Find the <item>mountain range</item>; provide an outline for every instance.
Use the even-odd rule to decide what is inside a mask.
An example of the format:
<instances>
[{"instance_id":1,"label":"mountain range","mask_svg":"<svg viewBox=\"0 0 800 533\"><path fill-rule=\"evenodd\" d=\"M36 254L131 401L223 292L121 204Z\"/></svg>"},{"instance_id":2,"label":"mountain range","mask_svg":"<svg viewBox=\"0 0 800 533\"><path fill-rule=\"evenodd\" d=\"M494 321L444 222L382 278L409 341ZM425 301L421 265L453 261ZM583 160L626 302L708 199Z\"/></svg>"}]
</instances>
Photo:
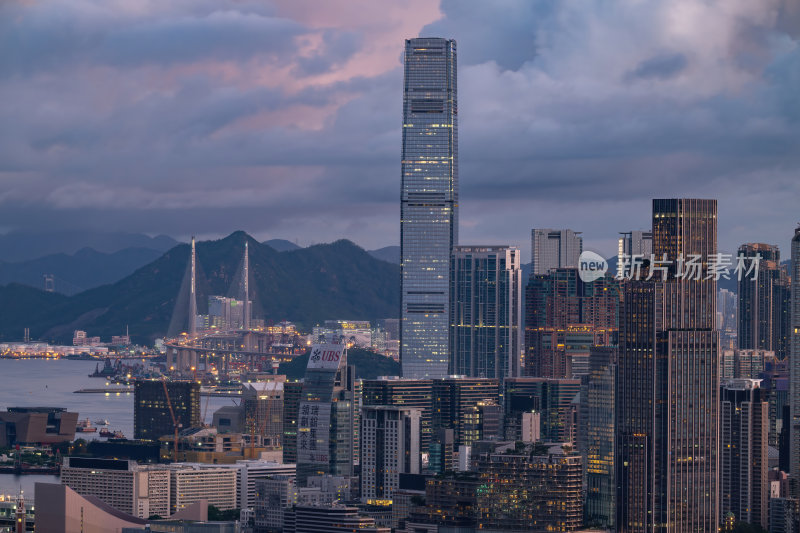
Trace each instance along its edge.
<instances>
[{"instance_id":1,"label":"mountain range","mask_svg":"<svg viewBox=\"0 0 800 533\"><path fill-rule=\"evenodd\" d=\"M197 263L202 275L198 276L198 310L205 310L208 295L229 295L243 256L244 243L248 241L254 315L275 321L289 320L307 328L326 319L339 318L367 320L397 316L399 308L399 266L376 259L361 248L346 240L283 252L279 252L242 232L235 232L222 240L197 242ZM128 325L134 341L149 344L156 338L166 334L183 280L189 256L190 245L180 244L121 280L69 296L46 292L16 283L0 286L0 341L19 340L25 327L30 327L32 338L56 342L69 342L75 329L85 329L89 335L107 338L114 334L121 334Z\"/></svg>"}]
</instances>

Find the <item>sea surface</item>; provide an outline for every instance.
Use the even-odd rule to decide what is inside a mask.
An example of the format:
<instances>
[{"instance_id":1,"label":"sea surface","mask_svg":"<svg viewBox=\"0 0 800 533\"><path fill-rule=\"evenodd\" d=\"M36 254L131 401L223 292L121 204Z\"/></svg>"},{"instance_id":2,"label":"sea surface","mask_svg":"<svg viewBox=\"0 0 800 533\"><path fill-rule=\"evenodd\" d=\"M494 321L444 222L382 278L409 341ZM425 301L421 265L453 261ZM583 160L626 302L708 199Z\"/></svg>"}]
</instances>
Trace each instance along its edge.
<instances>
[{"instance_id":1,"label":"sea surface","mask_svg":"<svg viewBox=\"0 0 800 533\"><path fill-rule=\"evenodd\" d=\"M5 411L7 407L31 407L36 406L63 407L70 411L79 413L79 420L89 418L94 426L96 421L108 420L110 430L121 430L127 438L133 438L133 392L77 394L73 391L89 388L124 388L106 382L104 379L87 377L95 370L96 361L29 359L20 360L0 359L0 410ZM16 494L22 487L27 497L33 497L34 482L58 482L58 477L49 475L24 475L0 474L0 494ZM205 410L206 422L211 422L215 410L223 406L232 405L233 398L203 397L201 401L201 412ZM76 438L93 439L100 438L97 433L76 433Z\"/></svg>"}]
</instances>

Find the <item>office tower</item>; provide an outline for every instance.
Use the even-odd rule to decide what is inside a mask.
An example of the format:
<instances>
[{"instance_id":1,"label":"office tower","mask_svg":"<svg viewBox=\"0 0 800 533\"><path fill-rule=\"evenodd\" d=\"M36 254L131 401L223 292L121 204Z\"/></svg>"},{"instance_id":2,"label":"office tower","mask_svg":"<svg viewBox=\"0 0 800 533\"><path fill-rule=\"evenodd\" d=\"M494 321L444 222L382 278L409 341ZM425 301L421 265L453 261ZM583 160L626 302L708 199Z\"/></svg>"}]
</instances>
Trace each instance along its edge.
<instances>
[{"instance_id":1,"label":"office tower","mask_svg":"<svg viewBox=\"0 0 800 533\"><path fill-rule=\"evenodd\" d=\"M434 430L441 428L452 428L454 432L454 446L469 445L476 440L483 438L483 418L485 414L485 407L491 405L499 405L499 394L498 381L493 379L473 378L448 378L433 381L432 392L432 426Z\"/></svg>"},{"instance_id":2,"label":"office tower","mask_svg":"<svg viewBox=\"0 0 800 533\"><path fill-rule=\"evenodd\" d=\"M523 335L522 312L522 275L520 267L520 251L516 248L504 246L458 246L453 249L450 279L450 374L500 379L519 375L521 362Z\"/></svg>"},{"instance_id":3,"label":"office tower","mask_svg":"<svg viewBox=\"0 0 800 533\"><path fill-rule=\"evenodd\" d=\"M304 486L309 476L327 474L348 476L352 475L353 461L353 375L346 363L345 345L337 344L323 344L312 346L306 371L299 408L297 427L297 477L299 485Z\"/></svg>"},{"instance_id":4,"label":"office tower","mask_svg":"<svg viewBox=\"0 0 800 533\"><path fill-rule=\"evenodd\" d=\"M653 254L670 262L668 280L629 281L624 284L620 322L616 407L617 531L673 531L716 532L718 523L719 377L718 333L714 329L716 298L716 281L707 278L709 257L716 252L716 201L689 199L653 200ZM693 276L677 277L678 260L699 254L701 265L697 281Z\"/></svg>"},{"instance_id":5,"label":"office tower","mask_svg":"<svg viewBox=\"0 0 800 533\"><path fill-rule=\"evenodd\" d=\"M616 486L614 466L614 444L616 369L617 347L593 347L590 356L590 373L583 378L582 399L584 410L581 416L581 426L585 429L579 440L586 473L586 502L585 515L587 525L598 526L613 529L615 521L615 508Z\"/></svg>"},{"instance_id":6,"label":"office tower","mask_svg":"<svg viewBox=\"0 0 800 533\"><path fill-rule=\"evenodd\" d=\"M749 379L733 379L722 383L720 408L721 418L720 495L721 516L733 513L736 521L767 527L768 509L767 501L768 491L767 475L768 471L767 441L768 425L768 404L764 401L759 384L759 380Z\"/></svg>"},{"instance_id":7,"label":"office tower","mask_svg":"<svg viewBox=\"0 0 800 533\"><path fill-rule=\"evenodd\" d=\"M790 363L790 391L789 398L791 422L790 432L791 450L790 460L791 468L791 475L795 482L792 487L792 497L800 500L800 225L795 231L791 245L791 338L789 359Z\"/></svg>"},{"instance_id":8,"label":"office tower","mask_svg":"<svg viewBox=\"0 0 800 533\"><path fill-rule=\"evenodd\" d=\"M781 442L781 437L788 437L790 428L790 416L784 421L784 409L788 410L790 406L790 362L787 358L780 361L773 360L765 362L765 370L757 376L761 381L760 388L769 404L769 434L768 441L770 446L780 448L780 453L783 458L789 453L788 439L785 445ZM790 471L790 460L784 458L781 463L785 468L780 468L786 472Z\"/></svg>"},{"instance_id":9,"label":"office tower","mask_svg":"<svg viewBox=\"0 0 800 533\"><path fill-rule=\"evenodd\" d=\"M532 275L526 288L525 303L526 308L525 325L525 375L560 379L576 377L588 372L588 354L590 346L615 344L618 327L619 281L608 275L588 283L581 280L577 268L556 268L543 275Z\"/></svg>"},{"instance_id":10,"label":"office tower","mask_svg":"<svg viewBox=\"0 0 800 533\"><path fill-rule=\"evenodd\" d=\"M774 351L781 360L787 353L790 286L787 273L780 263L780 253L777 246L758 243L748 243L740 246L737 256L744 257L744 265L749 268L754 258L759 257L757 270L738 280L738 347L742 349L757 349Z\"/></svg>"},{"instance_id":11,"label":"office tower","mask_svg":"<svg viewBox=\"0 0 800 533\"><path fill-rule=\"evenodd\" d=\"M256 484L256 496L254 506L254 525L256 531L282 531L284 526L284 512L297 504L298 492L294 476L284 475L276 475L269 478L258 480Z\"/></svg>"},{"instance_id":12,"label":"office tower","mask_svg":"<svg viewBox=\"0 0 800 533\"><path fill-rule=\"evenodd\" d=\"M582 478L581 458L578 454L564 449L560 445L548 446L533 444L504 452L483 455L479 460L478 467L483 484L478 492L477 505L478 530L519 532L538 531L572 531L580 529L583 523Z\"/></svg>"},{"instance_id":13,"label":"office tower","mask_svg":"<svg viewBox=\"0 0 800 533\"><path fill-rule=\"evenodd\" d=\"M299 405L302 394L303 383L299 381L288 382L288 381L283 384L284 390L283 409L283 436L282 443L284 463L297 463L297 423L299 411Z\"/></svg>"},{"instance_id":14,"label":"office tower","mask_svg":"<svg viewBox=\"0 0 800 533\"><path fill-rule=\"evenodd\" d=\"M573 417L573 402L580 391L581 381L576 379L558 379L521 377L507 379L504 384L504 408L505 438L509 440L523 440L523 418L526 413L537 412L540 416L540 436L542 440L552 442L574 442L576 430Z\"/></svg>"},{"instance_id":15,"label":"office tower","mask_svg":"<svg viewBox=\"0 0 800 533\"><path fill-rule=\"evenodd\" d=\"M542 228L531 230L532 246L532 254L531 259L532 275L547 274L550 270L555 268L578 267L579 257L583 250L581 232L575 232L570 229L558 229Z\"/></svg>"},{"instance_id":16,"label":"office tower","mask_svg":"<svg viewBox=\"0 0 800 533\"><path fill-rule=\"evenodd\" d=\"M438 38L406 39L405 48L402 145L401 236L401 303L400 356L404 378L444 377L448 370L449 280L450 255L458 240L458 173L456 44L454 40Z\"/></svg>"},{"instance_id":17,"label":"office tower","mask_svg":"<svg viewBox=\"0 0 800 533\"><path fill-rule=\"evenodd\" d=\"M652 248L653 236L652 232L637 230L628 232L620 232L620 237L618 241L617 270L617 277L622 278L626 272L626 264L629 265L633 257L637 256L649 260L652 253Z\"/></svg>"},{"instance_id":18,"label":"office tower","mask_svg":"<svg viewBox=\"0 0 800 533\"><path fill-rule=\"evenodd\" d=\"M200 399L200 383L192 381L185 381L137 380L134 386L134 439L156 440L165 435L173 435L175 430L172 417L173 413L180 428L185 429L201 426Z\"/></svg>"},{"instance_id":19,"label":"office tower","mask_svg":"<svg viewBox=\"0 0 800 533\"><path fill-rule=\"evenodd\" d=\"M433 406L432 399L432 390L433 384L432 380L416 379L405 379L390 377L384 377L373 380L362 380L362 406L374 406L385 405L417 408L421 410L421 431L420 446L423 453L427 452L431 441L432 429L431 423Z\"/></svg>"},{"instance_id":20,"label":"office tower","mask_svg":"<svg viewBox=\"0 0 800 533\"><path fill-rule=\"evenodd\" d=\"M280 379L242 384L242 398L241 403L244 407L245 429L249 435L261 435L265 447L280 447L284 428L283 420L284 402L284 382L285 376L280 376Z\"/></svg>"},{"instance_id":21,"label":"office tower","mask_svg":"<svg viewBox=\"0 0 800 533\"><path fill-rule=\"evenodd\" d=\"M61 484L67 486L82 496L93 496L119 511L141 518L147 518L155 514L164 517L170 516L170 472L164 466L151 466L139 465L134 461L125 460L65 457L61 470Z\"/></svg>"},{"instance_id":22,"label":"office tower","mask_svg":"<svg viewBox=\"0 0 800 533\"><path fill-rule=\"evenodd\" d=\"M391 500L395 490L399 489L399 477L401 473L420 474L420 449L419 444L421 411L417 409L393 406L364 406L362 410L361 425L361 438L363 453L361 467L361 501L378 499L383 500Z\"/></svg>"}]
</instances>

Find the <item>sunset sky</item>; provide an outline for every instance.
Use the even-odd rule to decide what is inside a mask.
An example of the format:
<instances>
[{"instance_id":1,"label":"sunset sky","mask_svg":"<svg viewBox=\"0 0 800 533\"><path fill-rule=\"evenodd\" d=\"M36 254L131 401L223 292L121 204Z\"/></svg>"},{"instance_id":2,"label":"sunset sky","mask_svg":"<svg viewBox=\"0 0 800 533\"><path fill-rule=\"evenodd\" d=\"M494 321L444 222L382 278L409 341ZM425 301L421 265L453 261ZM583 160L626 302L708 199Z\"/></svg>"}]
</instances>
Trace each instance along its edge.
<instances>
[{"instance_id":1,"label":"sunset sky","mask_svg":"<svg viewBox=\"0 0 800 533\"><path fill-rule=\"evenodd\" d=\"M618 231L648 228L652 197L698 197L719 199L719 248L731 252L744 241L779 243L785 257L800 211L800 1L796 0L443 0L256 1L188 0L5 0L0 11L0 231L71 229L119 230L167 235L216 237L240 228L261 239L284 238L307 244L348 238L369 249L399 243L400 143L402 119L402 54L404 39L421 35L455 38L459 44L460 242L519 245L529 255L531 227L568 227L584 233L586 247L613 255Z\"/></svg>"}]
</instances>

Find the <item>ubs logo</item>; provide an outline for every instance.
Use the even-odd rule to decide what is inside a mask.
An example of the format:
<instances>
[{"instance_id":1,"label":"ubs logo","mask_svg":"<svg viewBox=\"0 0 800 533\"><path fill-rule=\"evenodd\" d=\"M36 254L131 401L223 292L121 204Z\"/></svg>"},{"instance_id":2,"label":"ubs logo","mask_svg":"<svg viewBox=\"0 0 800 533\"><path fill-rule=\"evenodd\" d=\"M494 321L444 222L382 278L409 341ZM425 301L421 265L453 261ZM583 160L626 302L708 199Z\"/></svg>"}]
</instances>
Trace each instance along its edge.
<instances>
[{"instance_id":1,"label":"ubs logo","mask_svg":"<svg viewBox=\"0 0 800 533\"><path fill-rule=\"evenodd\" d=\"M588 283L596 280L604 276L607 271L608 267L606 260L596 253L589 251L583 251L579 258L579 277L583 282Z\"/></svg>"},{"instance_id":2,"label":"ubs logo","mask_svg":"<svg viewBox=\"0 0 800 533\"><path fill-rule=\"evenodd\" d=\"M312 361L316 362L320 360L320 353L321 353L320 349L313 349L311 357Z\"/></svg>"}]
</instances>

